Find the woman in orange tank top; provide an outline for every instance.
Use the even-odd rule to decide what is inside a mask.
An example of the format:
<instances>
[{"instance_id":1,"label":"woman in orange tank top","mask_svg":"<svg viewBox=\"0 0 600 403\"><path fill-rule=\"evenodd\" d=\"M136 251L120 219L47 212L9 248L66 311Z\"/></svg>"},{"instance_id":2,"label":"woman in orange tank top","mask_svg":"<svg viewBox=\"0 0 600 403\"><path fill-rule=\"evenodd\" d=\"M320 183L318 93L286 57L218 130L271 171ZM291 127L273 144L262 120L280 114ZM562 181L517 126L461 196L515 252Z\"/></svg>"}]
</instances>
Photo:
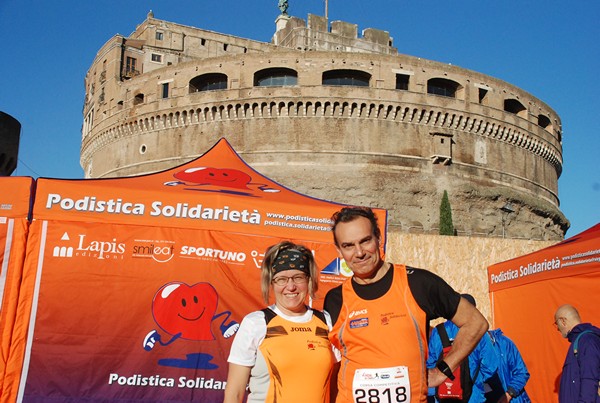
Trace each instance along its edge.
<instances>
[{"instance_id":1,"label":"woman in orange tank top","mask_svg":"<svg viewBox=\"0 0 600 403\"><path fill-rule=\"evenodd\" d=\"M271 290L276 302L265 309L248 314L243 320L232 345L229 358L229 369L224 403L242 403L248 385L248 402L316 402L329 402L330 378L336 358L328 338L328 331L332 326L328 315L308 307L306 301L308 296L314 297L318 286L317 269L311 252L303 246L286 241L268 248L262 263L262 289L264 300L268 305Z\"/></svg>"}]
</instances>

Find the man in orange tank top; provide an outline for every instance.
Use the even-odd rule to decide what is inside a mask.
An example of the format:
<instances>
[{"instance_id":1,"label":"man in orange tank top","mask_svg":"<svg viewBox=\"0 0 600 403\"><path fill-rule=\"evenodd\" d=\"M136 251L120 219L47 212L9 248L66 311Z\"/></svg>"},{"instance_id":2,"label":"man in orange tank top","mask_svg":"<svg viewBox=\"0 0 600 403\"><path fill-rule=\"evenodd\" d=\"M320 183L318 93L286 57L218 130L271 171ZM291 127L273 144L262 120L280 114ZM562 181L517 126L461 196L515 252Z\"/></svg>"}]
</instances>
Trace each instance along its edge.
<instances>
[{"instance_id":1,"label":"man in orange tank top","mask_svg":"<svg viewBox=\"0 0 600 403\"><path fill-rule=\"evenodd\" d=\"M428 271L383 262L380 250L380 232L375 214L370 208L346 207L333 215L333 237L340 256L354 273L352 278L327 293L323 307L331 316L333 326L328 337L342 355L337 376L338 393L336 402L427 402L427 388L440 385L470 353L488 329L488 322L475 307L465 300L440 277ZM455 340L452 351L436 368L426 370L427 340L429 332L429 321L441 316L452 321L460 328Z\"/></svg>"}]
</instances>

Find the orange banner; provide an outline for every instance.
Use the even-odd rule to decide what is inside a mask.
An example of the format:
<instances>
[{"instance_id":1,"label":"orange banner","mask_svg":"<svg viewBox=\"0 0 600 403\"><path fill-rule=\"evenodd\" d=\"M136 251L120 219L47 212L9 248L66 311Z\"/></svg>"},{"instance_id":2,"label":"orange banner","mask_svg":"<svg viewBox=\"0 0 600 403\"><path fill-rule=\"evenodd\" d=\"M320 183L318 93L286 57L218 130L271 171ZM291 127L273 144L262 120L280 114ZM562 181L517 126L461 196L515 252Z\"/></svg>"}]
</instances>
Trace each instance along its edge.
<instances>
[{"instance_id":1,"label":"orange banner","mask_svg":"<svg viewBox=\"0 0 600 403\"><path fill-rule=\"evenodd\" d=\"M75 397L107 401L126 398L147 401L191 401L200 397L200 401L220 401L226 380L229 346L241 320L248 312L264 307L260 291L260 266L264 249L280 239L212 231L74 222L34 221L32 232L40 233L40 248L32 248L21 308L30 300L29 308L20 311L20 329L30 328L19 337L26 340L18 351L14 348L10 356L13 372L8 374L16 384L23 377L18 400ZM325 267L336 261L336 252L331 244L303 242L312 250L320 267ZM320 296L345 278L338 273L324 273ZM313 305L323 306L321 297Z\"/></svg>"},{"instance_id":2,"label":"orange banner","mask_svg":"<svg viewBox=\"0 0 600 403\"><path fill-rule=\"evenodd\" d=\"M488 280L490 292L501 290L534 282L600 271L600 223L590 229L557 244L533 253L493 265L488 268Z\"/></svg>"}]
</instances>

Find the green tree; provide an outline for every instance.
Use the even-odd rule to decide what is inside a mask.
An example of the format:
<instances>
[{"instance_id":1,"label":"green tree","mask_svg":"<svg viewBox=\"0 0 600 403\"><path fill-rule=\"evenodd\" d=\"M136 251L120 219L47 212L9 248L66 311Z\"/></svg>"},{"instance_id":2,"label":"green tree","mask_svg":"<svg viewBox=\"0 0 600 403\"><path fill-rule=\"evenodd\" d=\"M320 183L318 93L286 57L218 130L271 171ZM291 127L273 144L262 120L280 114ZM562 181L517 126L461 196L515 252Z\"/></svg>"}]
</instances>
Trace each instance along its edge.
<instances>
[{"instance_id":1,"label":"green tree","mask_svg":"<svg viewBox=\"0 0 600 403\"><path fill-rule=\"evenodd\" d=\"M452 219L452 213L447 191L445 189L440 206L439 235L455 235Z\"/></svg>"}]
</instances>

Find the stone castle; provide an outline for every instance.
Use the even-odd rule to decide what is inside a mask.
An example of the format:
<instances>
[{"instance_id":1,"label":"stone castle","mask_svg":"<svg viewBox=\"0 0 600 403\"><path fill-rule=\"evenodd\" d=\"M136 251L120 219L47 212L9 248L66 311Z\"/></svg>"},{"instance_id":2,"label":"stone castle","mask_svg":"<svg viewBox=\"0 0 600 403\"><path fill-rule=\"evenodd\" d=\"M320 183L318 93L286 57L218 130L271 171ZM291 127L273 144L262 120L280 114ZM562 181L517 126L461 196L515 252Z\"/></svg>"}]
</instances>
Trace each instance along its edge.
<instances>
[{"instance_id":1,"label":"stone castle","mask_svg":"<svg viewBox=\"0 0 600 403\"><path fill-rule=\"evenodd\" d=\"M560 117L544 102L507 82L464 68L398 53L388 32L369 28L359 34L358 25L311 15L305 20L282 13L277 19L271 44L156 19L151 12L130 36L114 35L98 52L85 78L86 93L83 114L81 164L87 178L103 178L150 173L180 165L204 153L223 136L250 166L283 185L311 196L347 204L374 206L389 209L389 232L438 234L441 199L444 191L448 192L456 234L475 237L497 237L553 241L562 240L570 224L559 209L558 180L562 170L562 131Z\"/></svg>"}]
</instances>

